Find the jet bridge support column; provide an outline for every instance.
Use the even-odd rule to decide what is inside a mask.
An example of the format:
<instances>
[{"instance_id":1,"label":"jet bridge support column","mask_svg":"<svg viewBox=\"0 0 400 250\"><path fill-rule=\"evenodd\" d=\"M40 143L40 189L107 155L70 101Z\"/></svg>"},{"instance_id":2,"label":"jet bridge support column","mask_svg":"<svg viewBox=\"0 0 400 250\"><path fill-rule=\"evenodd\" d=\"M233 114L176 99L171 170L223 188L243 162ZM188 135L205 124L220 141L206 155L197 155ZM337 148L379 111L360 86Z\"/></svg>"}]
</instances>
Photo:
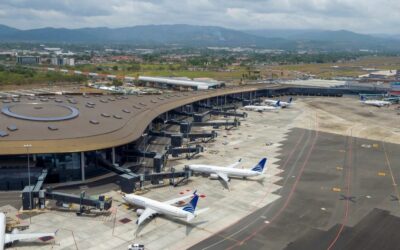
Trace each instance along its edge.
<instances>
[{"instance_id":1,"label":"jet bridge support column","mask_svg":"<svg viewBox=\"0 0 400 250\"><path fill-rule=\"evenodd\" d=\"M84 152L81 152L81 177L82 181L85 181L85 157Z\"/></svg>"},{"instance_id":2,"label":"jet bridge support column","mask_svg":"<svg viewBox=\"0 0 400 250\"><path fill-rule=\"evenodd\" d=\"M112 147L112 153L111 151L112 156L111 154L112 160L112 164L115 165L116 163L115 151L115 147Z\"/></svg>"}]
</instances>

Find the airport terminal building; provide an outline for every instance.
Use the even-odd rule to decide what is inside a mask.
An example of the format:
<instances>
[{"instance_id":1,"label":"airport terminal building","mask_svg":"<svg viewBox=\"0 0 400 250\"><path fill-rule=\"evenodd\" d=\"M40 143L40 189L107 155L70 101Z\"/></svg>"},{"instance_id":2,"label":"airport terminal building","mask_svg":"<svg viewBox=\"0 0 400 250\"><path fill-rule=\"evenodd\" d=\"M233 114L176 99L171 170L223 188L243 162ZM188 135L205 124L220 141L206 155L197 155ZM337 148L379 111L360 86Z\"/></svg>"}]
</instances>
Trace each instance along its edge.
<instances>
[{"instance_id":1,"label":"airport terminal building","mask_svg":"<svg viewBox=\"0 0 400 250\"><path fill-rule=\"evenodd\" d=\"M181 121L183 117L191 117L199 126L216 125L202 123L203 114L217 114L232 118L239 114L232 114L232 106L247 105L264 96L295 95L326 95L335 96L343 94L357 94L357 90L334 88L315 88L309 87L256 84L237 87L229 87L197 91L179 92L157 95L56 95L26 96L3 98L0 104L0 190L20 190L28 184L28 171L34 182L43 169L47 170L46 182L54 183L80 181L107 173L115 166L134 169L141 157L153 158L154 166L151 172L157 173L162 171L166 158L165 153L146 152L146 139L148 135L167 136L160 128L168 124L180 125L181 137L172 134L168 134L175 147L169 153L173 155L179 152L188 152L199 151L199 148L182 149L178 141L185 137L198 138L203 135L189 134L191 125ZM116 172L124 173L124 169L118 168ZM214 136L210 133L202 136Z\"/></svg>"},{"instance_id":2,"label":"airport terminal building","mask_svg":"<svg viewBox=\"0 0 400 250\"><path fill-rule=\"evenodd\" d=\"M143 136L150 127L157 122L165 122L172 119L177 112L171 112L196 103L205 106L213 106L226 104L253 97L260 86L249 86L237 88L229 88L214 90L183 92L177 92L172 94L135 96L113 95L68 95L26 96L5 98L1 100L0 130L0 190L20 190L28 184L28 163L31 176L34 181L44 168L48 170L46 181L51 183L76 181L83 180L109 172L107 168L110 164L120 166L126 163L136 163L143 152Z\"/></svg>"}]
</instances>

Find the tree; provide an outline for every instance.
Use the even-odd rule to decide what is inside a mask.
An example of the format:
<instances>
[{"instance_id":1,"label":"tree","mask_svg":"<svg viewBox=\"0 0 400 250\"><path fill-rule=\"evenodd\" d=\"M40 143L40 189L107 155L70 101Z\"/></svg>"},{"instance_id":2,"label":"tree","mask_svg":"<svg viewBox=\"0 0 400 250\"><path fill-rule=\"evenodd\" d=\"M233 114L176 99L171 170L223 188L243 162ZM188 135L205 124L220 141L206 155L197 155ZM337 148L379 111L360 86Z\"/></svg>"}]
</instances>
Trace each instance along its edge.
<instances>
[{"instance_id":1,"label":"tree","mask_svg":"<svg viewBox=\"0 0 400 250\"><path fill-rule=\"evenodd\" d=\"M112 83L114 86L122 86L123 84L122 80L118 79L114 79Z\"/></svg>"},{"instance_id":2,"label":"tree","mask_svg":"<svg viewBox=\"0 0 400 250\"><path fill-rule=\"evenodd\" d=\"M141 69L141 67L139 63L133 63L130 67L126 68L130 71L140 71Z\"/></svg>"}]
</instances>

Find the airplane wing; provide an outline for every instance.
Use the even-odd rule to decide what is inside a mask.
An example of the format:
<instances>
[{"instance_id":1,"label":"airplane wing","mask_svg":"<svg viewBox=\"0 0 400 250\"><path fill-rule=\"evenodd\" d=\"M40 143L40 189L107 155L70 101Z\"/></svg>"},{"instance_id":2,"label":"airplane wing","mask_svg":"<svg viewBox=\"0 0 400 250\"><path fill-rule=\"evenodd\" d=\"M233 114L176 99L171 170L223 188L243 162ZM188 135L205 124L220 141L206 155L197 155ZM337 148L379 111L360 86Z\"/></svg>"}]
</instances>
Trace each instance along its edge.
<instances>
[{"instance_id":1,"label":"airplane wing","mask_svg":"<svg viewBox=\"0 0 400 250\"><path fill-rule=\"evenodd\" d=\"M157 214L158 213L154 210L149 208L146 208L142 213L138 219L137 220L137 224L139 225L144 221L151 217L152 216Z\"/></svg>"},{"instance_id":2,"label":"airplane wing","mask_svg":"<svg viewBox=\"0 0 400 250\"><path fill-rule=\"evenodd\" d=\"M229 180L229 178L227 174L219 172L216 172L216 173L228 186Z\"/></svg>"},{"instance_id":3,"label":"airplane wing","mask_svg":"<svg viewBox=\"0 0 400 250\"><path fill-rule=\"evenodd\" d=\"M162 202L169 205L173 205L182 201L193 197L193 194L189 194L191 195L183 196L169 200Z\"/></svg>"},{"instance_id":4,"label":"airplane wing","mask_svg":"<svg viewBox=\"0 0 400 250\"><path fill-rule=\"evenodd\" d=\"M5 244L12 243L16 241L28 239L36 239L44 237L55 237L55 233L13 233L9 234L5 234Z\"/></svg>"},{"instance_id":5,"label":"airplane wing","mask_svg":"<svg viewBox=\"0 0 400 250\"><path fill-rule=\"evenodd\" d=\"M239 159L238 161L234 163L227 166L229 168L235 168L241 164L241 160L243 159Z\"/></svg>"}]
</instances>

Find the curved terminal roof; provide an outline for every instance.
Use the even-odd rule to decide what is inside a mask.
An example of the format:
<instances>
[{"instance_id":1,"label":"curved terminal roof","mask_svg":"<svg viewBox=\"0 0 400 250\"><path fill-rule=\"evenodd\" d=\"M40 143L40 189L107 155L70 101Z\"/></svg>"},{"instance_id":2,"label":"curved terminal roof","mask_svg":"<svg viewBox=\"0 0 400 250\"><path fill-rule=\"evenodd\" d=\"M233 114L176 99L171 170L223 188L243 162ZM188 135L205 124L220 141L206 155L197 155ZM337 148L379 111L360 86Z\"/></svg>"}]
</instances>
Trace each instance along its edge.
<instances>
[{"instance_id":1,"label":"curved terminal roof","mask_svg":"<svg viewBox=\"0 0 400 250\"><path fill-rule=\"evenodd\" d=\"M99 95L93 96L60 96L38 97L23 97L16 99L4 100L0 101L0 107L3 111L0 115L0 155L20 154L31 153L56 153L88 151L102 149L126 144L139 138L150 122L159 115L165 112L189 103L212 97L229 94L253 91L265 87L265 85L248 85L250 86L228 88L213 90L190 92L182 92L160 95L126 96ZM23 145L30 145L29 149Z\"/></svg>"}]
</instances>

